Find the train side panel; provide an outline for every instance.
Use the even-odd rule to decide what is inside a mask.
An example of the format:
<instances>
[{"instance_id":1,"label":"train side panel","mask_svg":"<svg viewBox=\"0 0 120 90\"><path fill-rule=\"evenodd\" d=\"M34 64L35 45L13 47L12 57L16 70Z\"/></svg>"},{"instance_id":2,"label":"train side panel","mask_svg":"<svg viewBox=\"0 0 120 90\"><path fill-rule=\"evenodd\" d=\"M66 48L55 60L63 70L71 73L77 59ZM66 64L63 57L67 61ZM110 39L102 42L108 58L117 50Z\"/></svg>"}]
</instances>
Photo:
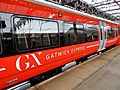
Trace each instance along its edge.
<instances>
[{"instance_id":1,"label":"train side panel","mask_svg":"<svg viewBox=\"0 0 120 90\"><path fill-rule=\"evenodd\" d=\"M120 45L120 24L118 24L117 28L118 26L118 33L117 31L118 36L117 40L118 38L116 45Z\"/></svg>"},{"instance_id":2,"label":"train side panel","mask_svg":"<svg viewBox=\"0 0 120 90\"><path fill-rule=\"evenodd\" d=\"M43 73L53 69L64 65L68 63L89 55L94 53L98 51L99 46L100 42L100 31L98 27L98 40L90 42L87 42L87 41L81 44L69 45L57 47L49 49L29 52L22 54L16 53L19 55L16 55L5 57L0 58L0 89L16 84L29 79L35 76ZM77 14L63 10L57 9L50 6L44 6L41 4L24 1L20 0L12 2L14 1L10 0L1 0L0 5L0 11L6 13L4 14L12 13L14 17L15 15L20 16L32 17L45 18L54 20L58 20L65 21L82 23L87 24L99 25L99 20L82 15ZM113 38L109 39L108 39L106 48L107 47L109 47L115 44L116 42L116 37ZM108 26L114 27L114 25L108 24ZM11 21L13 24L12 19L12 15L10 23ZM13 32L15 31L13 30L12 30ZM62 16L59 15L61 14Z\"/></svg>"},{"instance_id":3,"label":"train side panel","mask_svg":"<svg viewBox=\"0 0 120 90\"><path fill-rule=\"evenodd\" d=\"M106 48L113 46L117 43L117 35L116 34L117 30L114 29L117 29L117 25L116 24L108 23L107 21L107 41Z\"/></svg>"}]
</instances>

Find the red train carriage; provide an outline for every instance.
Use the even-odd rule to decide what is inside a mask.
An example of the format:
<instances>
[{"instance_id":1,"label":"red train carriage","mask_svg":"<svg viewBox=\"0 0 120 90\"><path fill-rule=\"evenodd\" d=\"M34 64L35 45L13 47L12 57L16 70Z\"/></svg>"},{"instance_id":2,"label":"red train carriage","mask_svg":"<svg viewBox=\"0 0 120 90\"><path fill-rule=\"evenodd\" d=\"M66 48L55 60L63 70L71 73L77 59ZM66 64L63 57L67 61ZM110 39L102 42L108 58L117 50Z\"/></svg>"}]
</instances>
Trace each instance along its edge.
<instances>
[{"instance_id":1,"label":"red train carriage","mask_svg":"<svg viewBox=\"0 0 120 90\"><path fill-rule=\"evenodd\" d=\"M52 73L53 72L60 72L64 69L65 69L67 65L65 64L75 61L75 65L76 64L77 60L84 57L97 52L100 52L105 49L116 44L118 38L116 33L117 31L117 23L90 15L83 13L79 11L75 10L48 2L44 1L36 2L37 1L7 0L1 0L0 3L0 89L7 88L15 89L22 88L21 84L22 85L30 85L31 81L31 80L35 80L32 78L36 76L41 79L46 77Z\"/></svg>"},{"instance_id":2,"label":"red train carriage","mask_svg":"<svg viewBox=\"0 0 120 90\"><path fill-rule=\"evenodd\" d=\"M117 41L118 33L117 35L118 29L118 28L116 24L107 23L107 30L106 28L107 32L107 39L106 48L111 46L116 45Z\"/></svg>"},{"instance_id":3,"label":"red train carriage","mask_svg":"<svg viewBox=\"0 0 120 90\"><path fill-rule=\"evenodd\" d=\"M118 40L116 44L116 45L120 45L120 24L117 25L118 29L117 36L118 34Z\"/></svg>"}]
</instances>

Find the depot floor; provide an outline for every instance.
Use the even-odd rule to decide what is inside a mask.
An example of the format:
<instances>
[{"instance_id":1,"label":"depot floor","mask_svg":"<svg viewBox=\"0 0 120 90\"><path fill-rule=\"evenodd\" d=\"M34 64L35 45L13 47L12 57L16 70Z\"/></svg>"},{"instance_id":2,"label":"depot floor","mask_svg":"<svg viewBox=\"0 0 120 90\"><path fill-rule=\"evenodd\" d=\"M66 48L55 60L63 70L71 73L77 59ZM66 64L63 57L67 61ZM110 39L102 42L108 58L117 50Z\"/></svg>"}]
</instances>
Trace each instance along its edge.
<instances>
[{"instance_id":1,"label":"depot floor","mask_svg":"<svg viewBox=\"0 0 120 90\"><path fill-rule=\"evenodd\" d=\"M62 73L56 76L51 78L48 80L38 84L26 90L120 90L120 46L117 47L113 48L112 49L108 51L103 53L102 55L98 56L95 58L78 65L77 66Z\"/></svg>"}]
</instances>

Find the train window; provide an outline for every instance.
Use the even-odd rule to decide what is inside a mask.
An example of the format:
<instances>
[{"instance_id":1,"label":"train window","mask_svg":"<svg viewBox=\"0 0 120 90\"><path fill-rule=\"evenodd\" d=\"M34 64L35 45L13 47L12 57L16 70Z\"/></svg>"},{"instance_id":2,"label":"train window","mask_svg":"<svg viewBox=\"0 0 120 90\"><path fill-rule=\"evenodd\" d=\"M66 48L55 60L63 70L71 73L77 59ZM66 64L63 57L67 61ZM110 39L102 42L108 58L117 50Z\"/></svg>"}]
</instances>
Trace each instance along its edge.
<instances>
[{"instance_id":1,"label":"train window","mask_svg":"<svg viewBox=\"0 0 120 90\"><path fill-rule=\"evenodd\" d=\"M28 18L16 17L14 20L16 39L17 47L18 50L36 49L52 46L60 44L59 43L59 39L58 35L59 37L58 31L59 33L58 29L58 25L57 22L53 21L44 20L38 19Z\"/></svg>"},{"instance_id":2,"label":"train window","mask_svg":"<svg viewBox=\"0 0 120 90\"><path fill-rule=\"evenodd\" d=\"M108 38L114 38L114 30L112 28L108 28Z\"/></svg>"},{"instance_id":3,"label":"train window","mask_svg":"<svg viewBox=\"0 0 120 90\"><path fill-rule=\"evenodd\" d=\"M85 28L86 32L86 40L87 42L98 41L98 30L96 25L87 24Z\"/></svg>"},{"instance_id":4,"label":"train window","mask_svg":"<svg viewBox=\"0 0 120 90\"><path fill-rule=\"evenodd\" d=\"M120 25L118 28L118 35L120 35Z\"/></svg>"},{"instance_id":5,"label":"train window","mask_svg":"<svg viewBox=\"0 0 120 90\"><path fill-rule=\"evenodd\" d=\"M46 45L45 42L45 38L49 38L46 40L48 40L48 44L47 45L57 45L59 42L58 38L59 40L58 35L58 26L56 22L50 22L52 21L47 22L49 21L45 22L47 21L43 21L43 23L41 27L41 28L43 35L43 45Z\"/></svg>"},{"instance_id":6,"label":"train window","mask_svg":"<svg viewBox=\"0 0 120 90\"><path fill-rule=\"evenodd\" d=\"M0 55L2 52L2 43L0 38ZM1 34L0 37L1 39Z\"/></svg>"},{"instance_id":7,"label":"train window","mask_svg":"<svg viewBox=\"0 0 120 90\"><path fill-rule=\"evenodd\" d=\"M65 43L66 45L70 44L74 44L77 43L77 37L75 29L75 25L72 23L64 23L64 37Z\"/></svg>"},{"instance_id":8,"label":"train window","mask_svg":"<svg viewBox=\"0 0 120 90\"><path fill-rule=\"evenodd\" d=\"M0 27L1 29L6 27L5 21L2 21L1 19L0 23Z\"/></svg>"},{"instance_id":9,"label":"train window","mask_svg":"<svg viewBox=\"0 0 120 90\"><path fill-rule=\"evenodd\" d=\"M117 38L118 34L118 28L112 28L114 33L114 38L116 36Z\"/></svg>"},{"instance_id":10,"label":"train window","mask_svg":"<svg viewBox=\"0 0 120 90\"><path fill-rule=\"evenodd\" d=\"M1 32L0 34L0 55L2 52L2 47L1 36ZM0 23L0 33L2 30L2 23Z\"/></svg>"},{"instance_id":11,"label":"train window","mask_svg":"<svg viewBox=\"0 0 120 90\"><path fill-rule=\"evenodd\" d=\"M84 32L83 25L79 24L76 24L76 28L77 32L76 30L77 36L77 42L80 43L84 43L85 41L85 36Z\"/></svg>"}]
</instances>

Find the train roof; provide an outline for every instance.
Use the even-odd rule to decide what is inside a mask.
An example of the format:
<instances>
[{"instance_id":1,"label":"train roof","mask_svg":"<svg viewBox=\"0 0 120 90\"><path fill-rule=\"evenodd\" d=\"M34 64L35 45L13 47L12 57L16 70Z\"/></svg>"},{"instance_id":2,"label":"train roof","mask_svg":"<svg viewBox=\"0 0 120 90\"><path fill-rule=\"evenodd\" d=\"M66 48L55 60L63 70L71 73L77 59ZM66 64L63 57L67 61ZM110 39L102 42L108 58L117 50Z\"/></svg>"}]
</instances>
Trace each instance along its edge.
<instances>
[{"instance_id":1,"label":"train roof","mask_svg":"<svg viewBox=\"0 0 120 90\"><path fill-rule=\"evenodd\" d=\"M60 5L50 2L43 0L27 0L25 1L32 2L42 4L46 6L52 7L55 8L59 8L61 10L67 11L66 10L70 12L72 12L76 14L78 14L89 17L93 18L104 21L116 24L120 24L119 23L109 20L99 17L95 16L96 15L91 15L77 10L73 9Z\"/></svg>"}]
</instances>

